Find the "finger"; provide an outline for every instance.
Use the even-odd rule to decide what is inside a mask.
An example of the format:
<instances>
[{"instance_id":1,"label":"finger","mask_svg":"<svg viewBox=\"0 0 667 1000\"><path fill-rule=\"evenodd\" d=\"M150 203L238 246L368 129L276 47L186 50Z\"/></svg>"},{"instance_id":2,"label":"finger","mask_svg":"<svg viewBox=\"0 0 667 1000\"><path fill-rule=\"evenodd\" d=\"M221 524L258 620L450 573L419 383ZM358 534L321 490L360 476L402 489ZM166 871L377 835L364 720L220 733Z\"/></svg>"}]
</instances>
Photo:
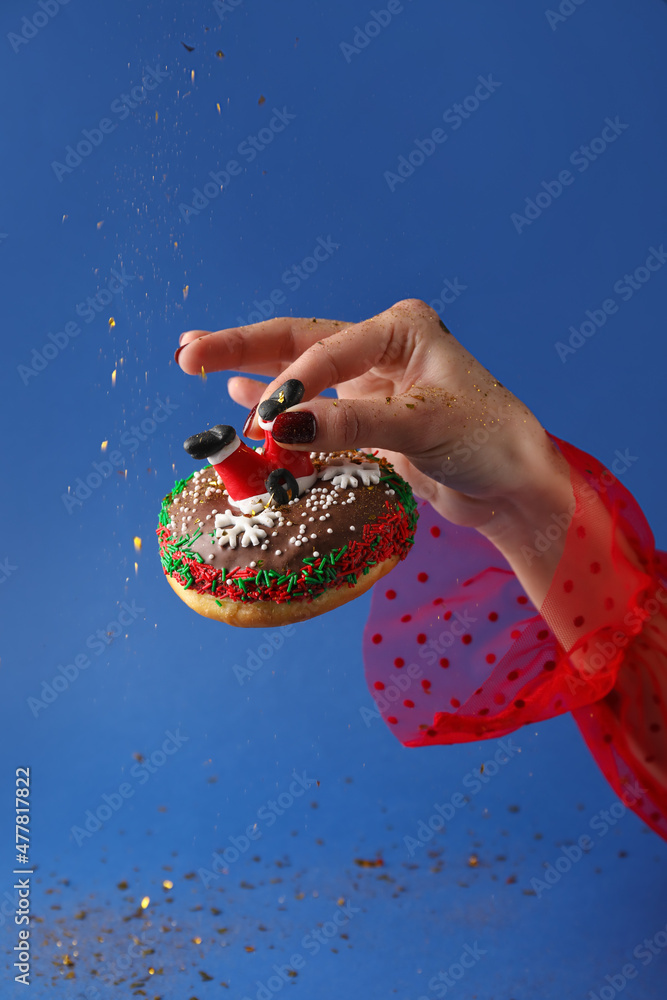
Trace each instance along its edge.
<instances>
[{"instance_id":1,"label":"finger","mask_svg":"<svg viewBox=\"0 0 667 1000\"><path fill-rule=\"evenodd\" d=\"M239 376L234 376L229 379L227 384L230 397L238 404L249 409L255 406L261 398L262 394L266 387L266 382Z\"/></svg>"},{"instance_id":2,"label":"finger","mask_svg":"<svg viewBox=\"0 0 667 1000\"><path fill-rule=\"evenodd\" d=\"M225 370L249 371L254 373L275 376L316 341L327 337L346 326L343 321L285 317L269 320L249 326L231 328L215 332L189 331L182 335L183 344L178 349L175 356L177 362L187 374L200 374L203 367L206 372Z\"/></svg>"},{"instance_id":3,"label":"finger","mask_svg":"<svg viewBox=\"0 0 667 1000\"><path fill-rule=\"evenodd\" d=\"M202 337L210 335L212 331L196 330L191 330L181 333L179 340L179 346L184 346L189 343Z\"/></svg>"},{"instance_id":4,"label":"finger","mask_svg":"<svg viewBox=\"0 0 667 1000\"><path fill-rule=\"evenodd\" d=\"M265 400L288 379L296 379L302 382L305 390L304 399L311 399L326 389L364 375L373 368L390 366L409 385L411 365L413 370L424 368L429 352L428 364L432 368L434 360L439 364L444 360L446 337L453 341L450 334L444 334L433 318L438 316L424 303L406 300L372 318L345 328L313 343L266 388Z\"/></svg>"},{"instance_id":5,"label":"finger","mask_svg":"<svg viewBox=\"0 0 667 1000\"><path fill-rule=\"evenodd\" d=\"M416 386L403 395L362 399L330 399L319 397L282 413L275 418L272 431L274 439L287 449L304 450L323 452L368 448L386 449L414 456L427 453L446 438L447 430L443 416L447 403L453 398L443 390Z\"/></svg>"}]
</instances>

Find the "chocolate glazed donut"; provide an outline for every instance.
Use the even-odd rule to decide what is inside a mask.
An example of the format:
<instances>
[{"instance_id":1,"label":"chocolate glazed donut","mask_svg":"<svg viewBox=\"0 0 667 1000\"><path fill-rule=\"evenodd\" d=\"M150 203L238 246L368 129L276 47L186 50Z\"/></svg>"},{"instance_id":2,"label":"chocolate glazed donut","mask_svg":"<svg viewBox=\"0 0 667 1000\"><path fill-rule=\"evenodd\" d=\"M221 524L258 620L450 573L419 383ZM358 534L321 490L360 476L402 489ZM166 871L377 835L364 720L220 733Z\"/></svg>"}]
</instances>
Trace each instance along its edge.
<instances>
[{"instance_id":1,"label":"chocolate glazed donut","mask_svg":"<svg viewBox=\"0 0 667 1000\"><path fill-rule=\"evenodd\" d=\"M250 450L222 425L217 426L213 439L198 448L198 456L212 446L217 448L214 458L224 457L217 466L205 468L178 482L163 501L157 531L163 569L172 588L193 610L207 617L241 627L264 627L290 624L319 615L360 596L407 555L412 544L418 515L411 489L386 460L362 452L300 453L312 470L305 480L312 483L298 495L297 478L286 469L271 469L265 477L256 472L250 487L254 497L239 500L238 470L247 476L252 460L239 447L261 460L261 454ZM226 469L225 450L232 449L229 482L219 472ZM267 499L251 503L259 495Z\"/></svg>"}]
</instances>

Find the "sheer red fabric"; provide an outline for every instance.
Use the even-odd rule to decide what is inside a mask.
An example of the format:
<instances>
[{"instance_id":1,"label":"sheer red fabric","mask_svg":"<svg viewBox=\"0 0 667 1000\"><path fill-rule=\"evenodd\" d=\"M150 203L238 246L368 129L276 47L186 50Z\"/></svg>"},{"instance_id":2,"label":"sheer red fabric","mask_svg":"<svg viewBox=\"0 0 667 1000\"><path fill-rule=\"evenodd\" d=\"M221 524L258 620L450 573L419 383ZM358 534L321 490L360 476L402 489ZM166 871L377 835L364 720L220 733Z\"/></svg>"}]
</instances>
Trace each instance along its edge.
<instances>
[{"instance_id":1,"label":"sheer red fabric","mask_svg":"<svg viewBox=\"0 0 667 1000\"><path fill-rule=\"evenodd\" d=\"M568 512L556 511L523 553L527 560L538 559L553 544L565 545L550 588L538 613L503 556L477 530L453 526L422 501L415 543L407 559L375 587L364 637L364 657L367 682L384 721L405 746L416 747L501 737L520 727L571 711L589 748L614 790L654 831L667 839L667 555L656 550L652 532L637 502L617 478L596 459L549 434L569 463L575 504Z\"/></svg>"}]
</instances>

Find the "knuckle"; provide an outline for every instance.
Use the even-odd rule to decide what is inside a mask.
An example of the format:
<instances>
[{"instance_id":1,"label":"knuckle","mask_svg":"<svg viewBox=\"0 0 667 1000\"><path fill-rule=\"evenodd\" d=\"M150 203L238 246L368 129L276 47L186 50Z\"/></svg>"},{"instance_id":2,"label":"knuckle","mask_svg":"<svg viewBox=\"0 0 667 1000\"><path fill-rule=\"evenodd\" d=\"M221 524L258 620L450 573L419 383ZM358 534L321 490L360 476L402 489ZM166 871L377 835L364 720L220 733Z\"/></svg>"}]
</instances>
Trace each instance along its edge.
<instances>
[{"instance_id":1,"label":"knuckle","mask_svg":"<svg viewBox=\"0 0 667 1000\"><path fill-rule=\"evenodd\" d=\"M234 329L227 333L225 346L232 359L237 363L241 363L245 352L247 340L243 332L239 329Z\"/></svg>"},{"instance_id":2,"label":"knuckle","mask_svg":"<svg viewBox=\"0 0 667 1000\"><path fill-rule=\"evenodd\" d=\"M422 300L415 298L411 298L400 301L393 308L403 312L408 311L415 317L423 320L439 322L439 318L438 314L429 304Z\"/></svg>"},{"instance_id":3,"label":"knuckle","mask_svg":"<svg viewBox=\"0 0 667 1000\"><path fill-rule=\"evenodd\" d=\"M354 447L360 438L361 427L359 418L352 405L340 405L334 409L336 410L332 428L333 433L336 441L339 442L342 448L350 448Z\"/></svg>"}]
</instances>

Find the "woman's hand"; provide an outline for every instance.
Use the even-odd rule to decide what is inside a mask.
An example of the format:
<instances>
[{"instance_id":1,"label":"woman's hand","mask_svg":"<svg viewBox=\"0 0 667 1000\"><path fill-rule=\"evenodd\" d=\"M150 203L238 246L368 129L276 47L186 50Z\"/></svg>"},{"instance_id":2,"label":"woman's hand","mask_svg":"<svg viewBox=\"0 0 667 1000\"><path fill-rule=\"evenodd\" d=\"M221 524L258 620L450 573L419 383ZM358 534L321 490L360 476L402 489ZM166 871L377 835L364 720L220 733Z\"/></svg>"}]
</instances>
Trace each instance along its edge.
<instances>
[{"instance_id":1,"label":"woman's hand","mask_svg":"<svg viewBox=\"0 0 667 1000\"><path fill-rule=\"evenodd\" d=\"M352 448L380 451L420 495L450 522L504 535L516 504L529 507L532 494L540 495L546 478L564 466L535 416L455 339L432 309L419 300L405 300L361 323L299 318L277 318L250 326L212 332L190 331L182 335L177 361L189 375L228 369L273 376L271 384L236 376L227 383L232 399L249 408L270 396L286 379L299 379L306 389L302 402L277 418L272 434L285 446L322 452ZM254 416L243 431L250 437L263 436ZM339 393L337 401L318 395L331 386ZM291 444L283 434L298 428L298 444ZM303 411L315 416L295 418L290 415Z\"/></svg>"}]
</instances>

